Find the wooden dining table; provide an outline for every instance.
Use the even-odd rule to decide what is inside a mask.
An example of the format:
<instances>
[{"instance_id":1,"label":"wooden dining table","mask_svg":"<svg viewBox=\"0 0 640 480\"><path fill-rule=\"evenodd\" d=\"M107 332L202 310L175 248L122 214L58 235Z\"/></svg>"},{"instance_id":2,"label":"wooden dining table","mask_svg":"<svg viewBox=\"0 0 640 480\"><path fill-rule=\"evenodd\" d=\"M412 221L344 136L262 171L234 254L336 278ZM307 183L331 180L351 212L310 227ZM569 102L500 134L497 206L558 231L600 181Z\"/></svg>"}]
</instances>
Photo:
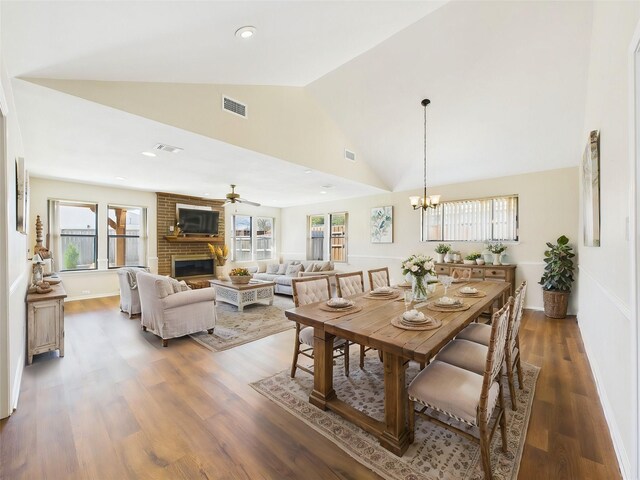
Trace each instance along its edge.
<instances>
[{"instance_id":1,"label":"wooden dining table","mask_svg":"<svg viewBox=\"0 0 640 480\"><path fill-rule=\"evenodd\" d=\"M460 299L470 307L465 311L448 312L431 311L426 305L444 294L443 286L438 285L427 301L411 306L443 323L438 329L417 331L402 329L391 324L391 320L403 314L405 310L402 292L394 299L373 298L368 294L360 294L350 297L361 310L350 313L346 311L326 311L323 301L287 310L285 314L288 319L314 328L314 386L309 398L310 403L323 410L329 409L376 436L382 447L401 457L410 445L407 418L407 385L405 374L408 362L428 363L435 354L467 325L495 303L502 307L511 286L506 282L483 281L454 284L449 288L447 296L454 297L463 286L472 286L487 295L480 297L466 297ZM384 402L385 420L380 422L338 398L333 387L333 341L336 336L352 342L379 350L382 354L384 373Z\"/></svg>"}]
</instances>

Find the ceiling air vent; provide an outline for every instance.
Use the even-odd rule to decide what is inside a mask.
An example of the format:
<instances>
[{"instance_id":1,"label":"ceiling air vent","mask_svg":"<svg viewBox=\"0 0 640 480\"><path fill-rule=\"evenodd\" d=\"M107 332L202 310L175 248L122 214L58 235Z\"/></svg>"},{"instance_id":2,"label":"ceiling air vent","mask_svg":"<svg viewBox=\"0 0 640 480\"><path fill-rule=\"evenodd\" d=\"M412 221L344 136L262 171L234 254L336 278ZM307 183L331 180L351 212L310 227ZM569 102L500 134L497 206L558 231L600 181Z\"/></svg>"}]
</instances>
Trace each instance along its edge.
<instances>
[{"instance_id":1,"label":"ceiling air vent","mask_svg":"<svg viewBox=\"0 0 640 480\"><path fill-rule=\"evenodd\" d=\"M247 118L247 106L239 102L228 97L223 95L222 100L222 106L223 110L227 111L227 112L235 114L244 118Z\"/></svg>"},{"instance_id":2,"label":"ceiling air vent","mask_svg":"<svg viewBox=\"0 0 640 480\"><path fill-rule=\"evenodd\" d=\"M354 162L356 161L356 154L353 152L347 149L345 149L345 154L344 152L345 158L345 159L349 161Z\"/></svg>"},{"instance_id":3,"label":"ceiling air vent","mask_svg":"<svg viewBox=\"0 0 640 480\"><path fill-rule=\"evenodd\" d=\"M158 143L153 148L153 150L157 151L161 151L169 153L177 153L183 150L182 148L172 146L164 144Z\"/></svg>"}]
</instances>

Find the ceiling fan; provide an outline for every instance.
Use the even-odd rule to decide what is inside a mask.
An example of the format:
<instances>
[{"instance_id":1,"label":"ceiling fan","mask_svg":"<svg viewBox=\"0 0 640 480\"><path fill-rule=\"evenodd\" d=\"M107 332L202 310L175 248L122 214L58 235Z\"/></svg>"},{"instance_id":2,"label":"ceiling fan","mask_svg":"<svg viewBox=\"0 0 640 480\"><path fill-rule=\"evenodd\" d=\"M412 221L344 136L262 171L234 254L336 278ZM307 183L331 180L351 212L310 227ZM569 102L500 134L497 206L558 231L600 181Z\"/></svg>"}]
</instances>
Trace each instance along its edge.
<instances>
[{"instance_id":1,"label":"ceiling fan","mask_svg":"<svg viewBox=\"0 0 640 480\"><path fill-rule=\"evenodd\" d=\"M232 191L226 194L226 200L224 204L225 205L227 204L242 203L254 206L260 206L260 203L250 201L240 198L239 194L235 193L235 189L236 185L230 184Z\"/></svg>"}]
</instances>

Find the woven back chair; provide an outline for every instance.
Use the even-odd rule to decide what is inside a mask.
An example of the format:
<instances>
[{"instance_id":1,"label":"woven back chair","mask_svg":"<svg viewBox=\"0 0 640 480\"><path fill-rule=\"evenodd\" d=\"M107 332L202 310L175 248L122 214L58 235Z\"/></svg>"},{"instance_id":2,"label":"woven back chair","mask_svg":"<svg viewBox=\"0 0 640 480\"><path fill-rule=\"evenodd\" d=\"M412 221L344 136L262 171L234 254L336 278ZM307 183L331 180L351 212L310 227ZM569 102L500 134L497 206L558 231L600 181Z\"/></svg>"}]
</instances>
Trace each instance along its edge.
<instances>
[{"instance_id":1,"label":"woven back chair","mask_svg":"<svg viewBox=\"0 0 640 480\"><path fill-rule=\"evenodd\" d=\"M387 267L375 269L368 271L368 276L370 288L372 290L379 287L390 286L389 271Z\"/></svg>"},{"instance_id":2,"label":"woven back chair","mask_svg":"<svg viewBox=\"0 0 640 480\"><path fill-rule=\"evenodd\" d=\"M355 295L359 293L364 293L364 280L363 271L353 272L337 274L335 275L337 288L338 297L347 297Z\"/></svg>"},{"instance_id":3,"label":"woven back chair","mask_svg":"<svg viewBox=\"0 0 640 480\"><path fill-rule=\"evenodd\" d=\"M410 443L414 440L415 418L416 413L424 417L428 420L480 444L485 479L491 479L490 443L492 437L499 425L502 439L502 451L507 452L506 424L502 386L499 380L502 364L504 360L510 313L514 299L510 297L508 302L497 312L493 315L489 345L486 351L485 367L482 375L473 372L436 359L415 377L408 388ZM433 410L465 424L477 428L478 433L477 437L464 430L431 416ZM490 429L490 420L497 411L494 427ZM415 411L416 402L422 406L421 410Z\"/></svg>"},{"instance_id":4,"label":"woven back chair","mask_svg":"<svg viewBox=\"0 0 640 480\"><path fill-rule=\"evenodd\" d=\"M485 347L489 346L491 326L477 323L472 323L460 332L454 341L449 343L438 355L441 360L481 374L484 364L481 359L484 355L484 351L474 346L480 345ZM517 411L517 400L515 388L514 368L517 370L519 389L523 389L523 378L520 357L519 332L527 286L526 280L520 285L516 291L514 303L510 316L505 351L505 357L506 373L508 377L511 397L512 409Z\"/></svg>"},{"instance_id":5,"label":"woven back chair","mask_svg":"<svg viewBox=\"0 0 640 480\"><path fill-rule=\"evenodd\" d=\"M331 290L329 277L325 275L314 277L301 277L292 279L293 298L295 307L298 307L317 302L325 302L331 298ZM308 373L313 374L312 370L298 363L299 354L313 359L314 331L313 327L307 327L301 328L300 324L296 322L296 328L294 352L291 370L291 378L295 378L295 373L298 368ZM349 342L343 339L335 338L333 347L334 351L334 359L344 356L345 375L349 377Z\"/></svg>"}]
</instances>

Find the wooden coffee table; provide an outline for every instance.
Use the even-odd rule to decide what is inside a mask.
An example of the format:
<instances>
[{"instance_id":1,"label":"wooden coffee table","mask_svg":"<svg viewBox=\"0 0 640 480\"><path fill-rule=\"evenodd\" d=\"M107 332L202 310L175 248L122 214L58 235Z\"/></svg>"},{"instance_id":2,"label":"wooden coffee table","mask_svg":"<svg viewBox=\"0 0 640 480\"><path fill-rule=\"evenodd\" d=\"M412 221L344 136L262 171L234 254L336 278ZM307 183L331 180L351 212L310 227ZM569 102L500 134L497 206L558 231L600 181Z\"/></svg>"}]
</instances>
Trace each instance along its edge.
<instances>
[{"instance_id":1,"label":"wooden coffee table","mask_svg":"<svg viewBox=\"0 0 640 480\"><path fill-rule=\"evenodd\" d=\"M244 306L260 302L268 302L268 305L273 305L275 282L264 282L244 284L234 284L229 281L215 280L209 280L210 286L216 288L216 296L218 300L237 306L239 312L243 311Z\"/></svg>"}]
</instances>

